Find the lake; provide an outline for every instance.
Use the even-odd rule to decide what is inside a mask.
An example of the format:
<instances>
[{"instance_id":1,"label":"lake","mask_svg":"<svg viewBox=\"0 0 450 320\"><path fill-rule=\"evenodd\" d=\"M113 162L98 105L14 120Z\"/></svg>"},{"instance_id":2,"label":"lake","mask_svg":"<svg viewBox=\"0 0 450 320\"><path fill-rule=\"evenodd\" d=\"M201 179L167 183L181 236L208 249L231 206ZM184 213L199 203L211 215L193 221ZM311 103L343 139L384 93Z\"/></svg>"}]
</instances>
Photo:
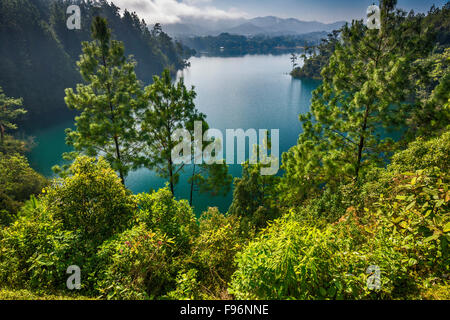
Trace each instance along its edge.
<instances>
[{"instance_id":1,"label":"lake","mask_svg":"<svg viewBox=\"0 0 450 320\"><path fill-rule=\"evenodd\" d=\"M311 95L320 82L313 80L295 80L288 74L291 69L289 55L250 55L242 57L193 57L189 60L192 65L187 69L178 73L178 77L184 76L186 86L194 86L197 94L196 107L207 116L209 127L221 130L224 135L226 129L279 129L280 139L280 153L286 151L297 142L298 135L301 131L301 124L298 119L298 115L309 111ZM37 145L29 154L30 163L33 168L47 176L52 176L51 166L62 163L61 153L71 150L65 144L64 128L73 127L73 120L28 132L34 137ZM163 188L166 182L147 169L141 169L129 174L125 183L134 193L147 192L152 189ZM211 206L217 206L222 212L226 212L231 202L231 193L226 197L212 197L208 195L194 195L195 212L199 213ZM189 198L188 174L192 170L188 165L175 190L176 199ZM241 173L241 165L231 165L229 171L237 178Z\"/></svg>"}]
</instances>

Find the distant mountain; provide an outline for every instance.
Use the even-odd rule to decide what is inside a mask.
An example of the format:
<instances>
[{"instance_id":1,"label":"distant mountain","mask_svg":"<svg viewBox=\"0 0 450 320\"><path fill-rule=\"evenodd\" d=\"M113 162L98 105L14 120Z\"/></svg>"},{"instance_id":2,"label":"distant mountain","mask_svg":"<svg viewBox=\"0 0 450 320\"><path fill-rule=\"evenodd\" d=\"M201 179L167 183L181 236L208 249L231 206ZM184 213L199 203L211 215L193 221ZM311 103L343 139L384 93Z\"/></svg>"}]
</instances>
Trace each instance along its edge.
<instances>
[{"instance_id":1,"label":"distant mountain","mask_svg":"<svg viewBox=\"0 0 450 320\"><path fill-rule=\"evenodd\" d=\"M315 32L329 32L333 30L338 29L346 23L345 21L339 21L331 24L327 24L315 21L303 21L293 18L285 19L271 16L259 17L251 19L227 20L219 20L215 21L201 20L196 21L194 20L184 21L180 23L163 25L163 30L174 37L199 36L205 36L209 35L216 36L222 33L251 36L260 35L294 35L305 34Z\"/></svg>"},{"instance_id":2,"label":"distant mountain","mask_svg":"<svg viewBox=\"0 0 450 320\"><path fill-rule=\"evenodd\" d=\"M337 29L341 27L347 22L341 21L330 24L327 24L315 21L301 21L297 19L292 18L288 19L284 19L272 16L268 16L266 17L260 17L252 19L249 22L257 27L265 29L267 33L299 34L303 34L307 33L324 31L328 32Z\"/></svg>"},{"instance_id":3,"label":"distant mountain","mask_svg":"<svg viewBox=\"0 0 450 320\"><path fill-rule=\"evenodd\" d=\"M238 35L253 35L266 34L267 32L268 31L264 28L258 26L250 22L247 22L236 27L232 28L226 30L226 33Z\"/></svg>"}]
</instances>

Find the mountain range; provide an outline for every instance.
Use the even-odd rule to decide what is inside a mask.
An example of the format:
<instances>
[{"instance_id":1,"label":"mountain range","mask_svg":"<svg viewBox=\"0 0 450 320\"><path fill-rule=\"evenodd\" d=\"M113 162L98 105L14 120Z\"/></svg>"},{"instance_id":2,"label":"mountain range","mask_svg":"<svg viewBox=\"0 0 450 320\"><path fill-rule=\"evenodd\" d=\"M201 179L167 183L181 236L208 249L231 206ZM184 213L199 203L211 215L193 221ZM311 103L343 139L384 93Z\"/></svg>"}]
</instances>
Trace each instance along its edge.
<instances>
[{"instance_id":1,"label":"mountain range","mask_svg":"<svg viewBox=\"0 0 450 320\"><path fill-rule=\"evenodd\" d=\"M170 35L174 37L205 36L209 35L214 36L224 33L249 36L262 35L270 35L274 36L283 35L294 35L305 34L315 32L329 32L333 30L338 29L346 23L345 21L340 21L328 24L315 21L303 21L293 18L285 19L273 16L267 16L248 19L221 20L191 19L184 19L179 23L163 25L163 30Z\"/></svg>"}]
</instances>

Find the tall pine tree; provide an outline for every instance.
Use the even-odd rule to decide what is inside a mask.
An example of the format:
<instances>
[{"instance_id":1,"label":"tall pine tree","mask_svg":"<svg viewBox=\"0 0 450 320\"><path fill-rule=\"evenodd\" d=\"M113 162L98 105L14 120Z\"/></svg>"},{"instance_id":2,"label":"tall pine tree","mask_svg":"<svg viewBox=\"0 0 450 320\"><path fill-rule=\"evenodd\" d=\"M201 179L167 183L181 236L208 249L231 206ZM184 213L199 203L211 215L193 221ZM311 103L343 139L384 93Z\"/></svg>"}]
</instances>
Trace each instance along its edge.
<instances>
[{"instance_id":1,"label":"tall pine tree","mask_svg":"<svg viewBox=\"0 0 450 320\"><path fill-rule=\"evenodd\" d=\"M159 176L168 179L172 194L174 194L175 186L178 182L180 174L184 168L184 164L176 164L172 155L172 151L179 141L173 141L173 134L178 129L186 129L193 128L192 124L196 121L205 121L205 116L198 111L195 106L194 101L196 94L194 90L188 90L184 84L182 79L176 83L172 83L172 81L169 70L164 70L162 77L154 76L154 83L145 89L145 95L150 105L143 118L140 136L140 138L144 145L143 152L141 155L141 164L148 168L156 171Z\"/></svg>"},{"instance_id":2,"label":"tall pine tree","mask_svg":"<svg viewBox=\"0 0 450 320\"><path fill-rule=\"evenodd\" d=\"M396 0L386 0L381 2L381 30L367 28L362 21L355 21L343 28L338 42L329 63L322 71L323 84L313 93L311 112L299 118L303 123L303 131L296 146L282 157L285 171L284 186L289 189L293 199L299 201L312 192L321 188L325 185L332 187L343 182L358 181L369 167L382 164L387 154L392 151L393 141L385 136L389 129L401 129L407 119L411 114L414 103L414 83L422 73L414 62L419 58L427 56L431 48L430 36L422 29L421 16L408 15L404 12L395 9Z\"/></svg>"},{"instance_id":3,"label":"tall pine tree","mask_svg":"<svg viewBox=\"0 0 450 320\"><path fill-rule=\"evenodd\" d=\"M139 150L139 146L137 130L140 112L148 105L143 98L141 87L135 73L135 62L131 59L125 57L123 43L111 39L111 32L107 25L107 20L97 16L92 22L92 34L93 42L83 42L83 53L77 65L83 78L87 84L78 84L75 92L70 88L66 90L65 101L69 108L78 110L82 113L75 118L76 131L67 130L67 143L74 147L76 151L83 152L90 156L102 155L119 174L123 183L128 172L135 165L135 157Z\"/></svg>"}]
</instances>

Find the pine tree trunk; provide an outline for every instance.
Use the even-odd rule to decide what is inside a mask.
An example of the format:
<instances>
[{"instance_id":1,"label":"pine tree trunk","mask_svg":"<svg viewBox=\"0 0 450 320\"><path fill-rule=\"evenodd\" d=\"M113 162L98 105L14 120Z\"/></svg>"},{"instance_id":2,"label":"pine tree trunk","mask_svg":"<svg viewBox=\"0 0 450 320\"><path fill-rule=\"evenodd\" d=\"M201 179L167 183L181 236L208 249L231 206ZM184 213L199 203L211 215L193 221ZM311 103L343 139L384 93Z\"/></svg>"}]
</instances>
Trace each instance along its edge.
<instances>
[{"instance_id":1,"label":"pine tree trunk","mask_svg":"<svg viewBox=\"0 0 450 320\"><path fill-rule=\"evenodd\" d=\"M109 83L107 86L109 104L111 115L111 120L113 124L115 123L114 108L111 102L111 89ZM114 139L116 154L117 159L120 165L122 164L121 161L121 155L119 143L117 134L114 134ZM119 168L119 173L122 184L125 186L125 179L124 175L123 170L122 168ZM103 66L106 68L108 68L106 61L106 58L104 54L102 54Z\"/></svg>"},{"instance_id":2,"label":"pine tree trunk","mask_svg":"<svg viewBox=\"0 0 450 320\"><path fill-rule=\"evenodd\" d=\"M364 145L365 139L364 135L367 128L367 124L369 113L369 106L367 106L365 112L364 116L364 120L362 128L362 131L360 135L360 141L358 147L358 156L356 165L355 176L355 181L357 182L359 178L359 173L361 165L362 158L362 154L364 149Z\"/></svg>"},{"instance_id":3,"label":"pine tree trunk","mask_svg":"<svg viewBox=\"0 0 450 320\"><path fill-rule=\"evenodd\" d=\"M171 157L170 157L168 161L169 176L170 182L170 188L172 195L173 197L174 195L174 190L173 173L173 165Z\"/></svg>"},{"instance_id":4,"label":"pine tree trunk","mask_svg":"<svg viewBox=\"0 0 450 320\"><path fill-rule=\"evenodd\" d=\"M4 142L4 137L5 129L3 125L1 123L0 125L0 142L3 146Z\"/></svg>"},{"instance_id":5,"label":"pine tree trunk","mask_svg":"<svg viewBox=\"0 0 450 320\"><path fill-rule=\"evenodd\" d=\"M114 136L114 139L116 151L116 155L119 162L120 164L121 162L121 155L119 146L118 137L116 136ZM123 185L125 185L125 179L124 174L122 169L120 167L119 172L120 178Z\"/></svg>"}]
</instances>

